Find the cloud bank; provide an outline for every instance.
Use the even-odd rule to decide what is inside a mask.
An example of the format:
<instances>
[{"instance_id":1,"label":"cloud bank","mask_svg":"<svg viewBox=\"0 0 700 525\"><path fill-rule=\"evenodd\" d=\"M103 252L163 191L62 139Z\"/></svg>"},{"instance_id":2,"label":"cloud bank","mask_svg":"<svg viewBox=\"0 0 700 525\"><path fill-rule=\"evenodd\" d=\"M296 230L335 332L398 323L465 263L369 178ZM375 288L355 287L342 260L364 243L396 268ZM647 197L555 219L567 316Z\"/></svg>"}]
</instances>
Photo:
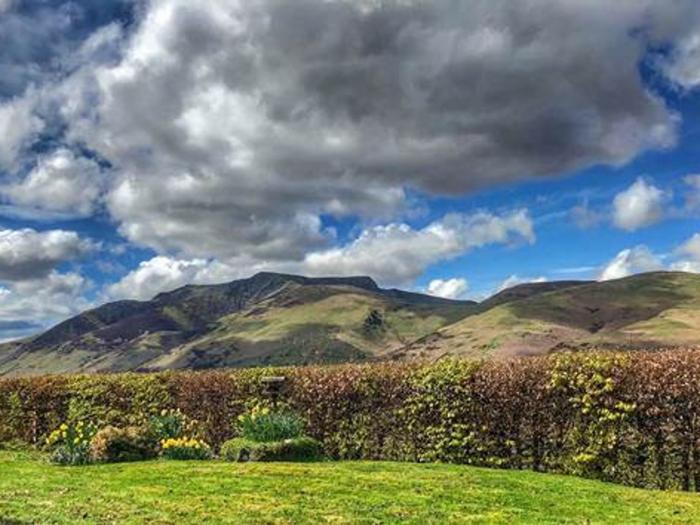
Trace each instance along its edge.
<instances>
[{"instance_id":1,"label":"cloud bank","mask_svg":"<svg viewBox=\"0 0 700 525\"><path fill-rule=\"evenodd\" d=\"M699 19L695 3L683 2L670 14L659 1L573 2L538 0L527 3L500 1L439 2L299 1L292 4L270 0L191 2L171 0L144 3L131 25L105 24L81 41L71 38L52 48L63 68L46 78L32 73L33 84L17 81L18 92L0 105L0 128L8 138L0 151L0 160L15 180L4 196L12 203L89 214L101 198L125 238L139 245L196 258L240 256L272 261L302 261L308 252L333 244L334 236L321 219L325 214L387 220L406 212L406 188L434 194L459 195L474 189L529 177L550 176L597 163L621 165L646 149L672 146L679 118L642 82L638 69L650 46L676 35L679 40L678 52L657 65L672 82L694 85L682 71L695 61L692 19ZM48 200L35 191L54 163L71 155L75 170L55 177L62 190L73 187L72 199ZM30 146L43 129L61 127L59 150L35 156ZM108 183L101 183L92 157L99 157L111 166ZM77 16L65 9L56 20L78 29ZM81 160L77 146L93 153ZM24 126L11 126L21 115ZM25 19L15 13L16 25Z\"/></svg>"},{"instance_id":2,"label":"cloud bank","mask_svg":"<svg viewBox=\"0 0 700 525\"><path fill-rule=\"evenodd\" d=\"M28 219L55 217L105 220L130 244L150 251L148 258L104 292L107 297L145 297L172 286L238 277L262 268L315 274L370 273L386 285L411 285L427 268L485 245L535 242L535 233L528 210L440 214L417 222L415 196L454 196L515 181L554 177L596 164L621 166L645 151L673 147L681 120L640 73L642 63L661 81L683 92L698 87L700 5L693 0L678 0L670 10L666 0L577 1L553 0L382 1L364 0L265 0L50 2L3 1L0 5L0 207ZM62 264L80 257L84 240L66 230L62 234L18 230L3 234L0 278L15 283L69 276ZM614 224L630 232L654 223L663 216L664 192L642 179L614 199ZM573 213L579 224L590 228L602 219L585 205ZM339 235L335 223L351 221L358 234ZM442 282L436 293L456 293ZM9 291L19 297L19 283ZM73 279L73 290L85 289Z\"/></svg>"}]
</instances>

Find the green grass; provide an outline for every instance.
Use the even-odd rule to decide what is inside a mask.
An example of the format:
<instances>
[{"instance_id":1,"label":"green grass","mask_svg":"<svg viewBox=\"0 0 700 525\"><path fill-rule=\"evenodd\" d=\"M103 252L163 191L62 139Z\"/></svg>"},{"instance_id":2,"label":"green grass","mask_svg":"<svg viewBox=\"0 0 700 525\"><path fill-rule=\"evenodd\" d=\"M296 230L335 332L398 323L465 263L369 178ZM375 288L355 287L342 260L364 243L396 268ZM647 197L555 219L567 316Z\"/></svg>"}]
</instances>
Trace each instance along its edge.
<instances>
[{"instance_id":1,"label":"green grass","mask_svg":"<svg viewBox=\"0 0 700 525\"><path fill-rule=\"evenodd\" d=\"M361 332L363 322L371 309L377 309L383 312L386 321L399 338L413 339L434 331L459 315L465 309L456 307L432 307L428 308L408 307L392 310L390 302L370 295L363 294L344 293L329 296L315 301L293 306L271 307L253 316L248 312L235 314L222 318L220 332L225 337L233 337L254 342L280 340L310 324L321 326L333 327L349 335L353 342L361 349L366 342ZM215 337L221 334L214 332Z\"/></svg>"},{"instance_id":2,"label":"green grass","mask_svg":"<svg viewBox=\"0 0 700 525\"><path fill-rule=\"evenodd\" d=\"M234 523L239 524L298 523L509 523L618 523L700 523L700 495L671 492L647 491L569 477L526 472L493 470L451 465L427 465L375 462L236 464L213 461L199 462L152 462L71 467L47 465L37 456L26 453L0 451L0 522L39 523Z\"/></svg>"}]
</instances>

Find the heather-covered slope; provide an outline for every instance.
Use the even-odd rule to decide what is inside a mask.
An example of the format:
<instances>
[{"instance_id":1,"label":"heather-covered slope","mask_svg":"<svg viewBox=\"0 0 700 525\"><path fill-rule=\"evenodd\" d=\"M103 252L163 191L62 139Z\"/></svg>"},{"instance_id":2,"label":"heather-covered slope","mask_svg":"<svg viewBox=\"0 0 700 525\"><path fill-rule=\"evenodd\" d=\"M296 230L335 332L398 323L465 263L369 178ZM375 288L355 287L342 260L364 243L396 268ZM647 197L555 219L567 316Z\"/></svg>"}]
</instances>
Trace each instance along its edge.
<instances>
[{"instance_id":1,"label":"heather-covered slope","mask_svg":"<svg viewBox=\"0 0 700 525\"><path fill-rule=\"evenodd\" d=\"M606 282L570 281L522 284L501 292L479 304L468 301L452 301L404 291L380 289L369 277L315 279L267 272L221 285L189 286L158 295L151 301L123 301L107 304L67 320L33 339L0 345L0 374L25 374L51 372L141 370L346 362L379 359L436 359L446 355L493 357L540 354L566 349L612 348L621 349L650 349L679 346L700 346L700 275L677 272L654 272Z\"/></svg>"},{"instance_id":2,"label":"heather-covered slope","mask_svg":"<svg viewBox=\"0 0 700 525\"><path fill-rule=\"evenodd\" d=\"M480 312L444 327L396 352L394 357L411 358L434 358L445 355L461 355L490 357L539 354L565 349L607 348L626 349L651 349L680 346L700 346L700 275L678 272L653 272L605 282L583 282L527 284L506 291L482 303Z\"/></svg>"},{"instance_id":3,"label":"heather-covered slope","mask_svg":"<svg viewBox=\"0 0 700 525\"><path fill-rule=\"evenodd\" d=\"M191 286L160 294L150 301L122 301L106 304L65 321L36 337L18 344L0 345L0 373L23 374L29 373L177 368L357 361L384 355L472 312L477 304L469 301L452 301L396 290L382 290L369 277L315 278L269 273L260 273L250 278L219 285Z\"/></svg>"}]
</instances>

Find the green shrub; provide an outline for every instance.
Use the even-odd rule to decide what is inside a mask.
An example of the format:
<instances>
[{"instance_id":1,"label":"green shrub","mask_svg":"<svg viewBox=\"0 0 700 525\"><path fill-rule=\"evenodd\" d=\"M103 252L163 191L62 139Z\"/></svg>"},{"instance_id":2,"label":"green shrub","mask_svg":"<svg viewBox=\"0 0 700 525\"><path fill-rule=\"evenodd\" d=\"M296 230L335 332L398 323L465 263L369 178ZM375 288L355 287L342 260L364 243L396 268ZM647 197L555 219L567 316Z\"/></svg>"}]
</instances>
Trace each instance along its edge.
<instances>
[{"instance_id":1,"label":"green shrub","mask_svg":"<svg viewBox=\"0 0 700 525\"><path fill-rule=\"evenodd\" d=\"M82 421L74 424L70 423L63 423L47 437L45 443L46 447L50 452L50 460L55 463L65 465L78 465L90 463L90 444L93 437L97 433L97 428L91 423L83 423Z\"/></svg>"},{"instance_id":2,"label":"green shrub","mask_svg":"<svg viewBox=\"0 0 700 525\"><path fill-rule=\"evenodd\" d=\"M197 422L187 417L178 409L163 409L160 413L149 418L148 425L158 441L174 438L179 438L188 435L197 435Z\"/></svg>"},{"instance_id":3,"label":"green shrub","mask_svg":"<svg viewBox=\"0 0 700 525\"><path fill-rule=\"evenodd\" d=\"M261 442L271 442L278 441L300 437L304 428L304 422L299 416L290 411L274 411L267 407L256 405L249 413L243 414L238 417L238 425L241 436L249 440Z\"/></svg>"},{"instance_id":4,"label":"green shrub","mask_svg":"<svg viewBox=\"0 0 700 525\"><path fill-rule=\"evenodd\" d=\"M165 459L182 460L201 460L210 458L212 454L210 446L202 440L194 438L183 437L181 438L172 438L164 440L161 444L161 454Z\"/></svg>"},{"instance_id":5,"label":"green shrub","mask_svg":"<svg viewBox=\"0 0 700 525\"><path fill-rule=\"evenodd\" d=\"M154 434L146 427L137 427L133 426L122 428L108 426L97 432L91 441L90 454L92 461L101 462L118 462L146 460L156 456L159 442Z\"/></svg>"},{"instance_id":6,"label":"green shrub","mask_svg":"<svg viewBox=\"0 0 700 525\"><path fill-rule=\"evenodd\" d=\"M310 437L297 437L297 438L268 442L260 442L244 438L235 438L224 443L221 448L221 457L229 461L235 461L239 462L254 461L266 462L273 461L316 461L323 458L323 448L320 442Z\"/></svg>"}]
</instances>

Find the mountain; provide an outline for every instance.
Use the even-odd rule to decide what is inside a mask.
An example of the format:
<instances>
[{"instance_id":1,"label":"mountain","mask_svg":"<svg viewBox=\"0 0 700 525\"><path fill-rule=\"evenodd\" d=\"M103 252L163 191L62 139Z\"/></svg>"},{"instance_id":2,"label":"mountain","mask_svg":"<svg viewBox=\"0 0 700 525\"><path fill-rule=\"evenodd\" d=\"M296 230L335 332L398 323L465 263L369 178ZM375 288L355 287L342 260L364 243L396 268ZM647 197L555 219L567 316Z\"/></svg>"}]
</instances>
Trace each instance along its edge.
<instances>
[{"instance_id":1,"label":"mountain","mask_svg":"<svg viewBox=\"0 0 700 525\"><path fill-rule=\"evenodd\" d=\"M605 282L582 282L578 281L524 284L502 292L483 302L474 314L446 326L392 353L393 358L415 358L432 359L446 355L494 358L538 354L568 349L583 350L592 348L631 350L676 347L700 347L700 275L680 272L653 272Z\"/></svg>"},{"instance_id":2,"label":"mountain","mask_svg":"<svg viewBox=\"0 0 700 525\"><path fill-rule=\"evenodd\" d=\"M381 289L370 277L316 278L262 272L250 278L217 285L191 285L158 295L149 301L117 301L80 314L33 338L0 345L0 374L16 375L52 372L144 370L347 362L380 359L436 359L446 355L497 358L548 353L568 349L649 349L700 346L700 275L678 272L653 272L607 282L569 281L521 284L500 292L480 303L450 300L393 289Z\"/></svg>"},{"instance_id":3,"label":"mountain","mask_svg":"<svg viewBox=\"0 0 700 525\"><path fill-rule=\"evenodd\" d=\"M120 301L109 303L71 318L33 338L0 346L0 374L26 374L51 372L143 370L356 361L378 358L473 312L478 305L471 301L454 301L393 289L381 289L370 277L315 278L264 272L249 278L218 285L191 285L158 295L149 301Z\"/></svg>"}]
</instances>

